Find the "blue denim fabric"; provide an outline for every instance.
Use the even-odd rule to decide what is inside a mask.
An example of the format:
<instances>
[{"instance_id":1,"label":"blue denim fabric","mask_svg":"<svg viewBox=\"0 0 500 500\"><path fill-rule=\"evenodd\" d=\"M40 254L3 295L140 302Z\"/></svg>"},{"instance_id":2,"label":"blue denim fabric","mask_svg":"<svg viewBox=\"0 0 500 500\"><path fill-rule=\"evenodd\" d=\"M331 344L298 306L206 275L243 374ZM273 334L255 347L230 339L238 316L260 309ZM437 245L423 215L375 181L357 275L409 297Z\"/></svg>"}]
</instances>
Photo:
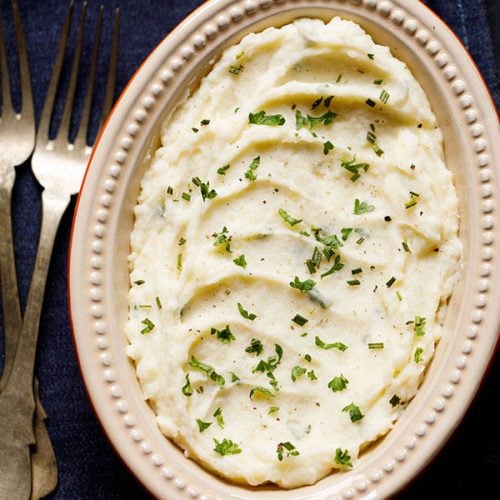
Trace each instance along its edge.
<instances>
[{"instance_id":1,"label":"blue denim fabric","mask_svg":"<svg viewBox=\"0 0 500 500\"><path fill-rule=\"evenodd\" d=\"M51 498L64 499L102 499L147 497L146 493L123 465L103 435L86 395L75 356L70 332L67 308L67 251L73 207L64 216L56 241L47 287L42 318L36 371L41 382L41 395L49 417L48 428L56 450L59 466L59 486ZM493 401L497 398L492 382L498 375L498 361L463 424L433 465L407 489L402 498L438 497L442 496L488 498L498 495L497 483L500 473L498 424L490 418ZM106 6L105 39L109 40L111 7L119 6L121 10L121 44L117 85L120 92L143 59L170 30L194 8L201 4L200 0L103 0L89 2L90 25L94 24L99 2ZM57 44L68 0L19 0L26 34L31 66L37 116L41 111ZM498 104L500 100L498 81L494 71L494 57L484 0L427 0L428 4L447 22L468 48L480 68ZM16 255L23 306L26 297L39 234L40 202L40 189L27 164L19 168L13 203ZM12 50L13 28L6 24L8 49ZM102 81L104 76L101 72L97 77Z\"/></svg>"}]
</instances>

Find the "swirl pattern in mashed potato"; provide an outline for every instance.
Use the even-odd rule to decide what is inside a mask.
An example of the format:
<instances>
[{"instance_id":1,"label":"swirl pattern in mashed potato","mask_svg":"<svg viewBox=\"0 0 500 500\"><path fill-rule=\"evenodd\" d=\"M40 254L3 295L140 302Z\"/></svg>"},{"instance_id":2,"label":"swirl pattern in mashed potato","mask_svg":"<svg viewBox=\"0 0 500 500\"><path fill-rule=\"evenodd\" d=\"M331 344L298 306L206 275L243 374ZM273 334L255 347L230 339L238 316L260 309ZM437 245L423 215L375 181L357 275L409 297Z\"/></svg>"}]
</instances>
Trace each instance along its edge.
<instances>
[{"instance_id":1,"label":"swirl pattern in mashed potato","mask_svg":"<svg viewBox=\"0 0 500 500\"><path fill-rule=\"evenodd\" d=\"M161 146L143 180L131 240L130 318L126 330L142 391L156 413L159 428L190 456L224 477L254 485L270 481L287 488L313 483L334 469L347 470L354 466L362 447L388 432L417 390L440 335L444 309L460 270L457 199L450 171L445 167L441 134L425 94L406 66L355 24L335 17L329 24L309 18L249 36L227 50L195 92L165 121Z\"/></svg>"}]
</instances>

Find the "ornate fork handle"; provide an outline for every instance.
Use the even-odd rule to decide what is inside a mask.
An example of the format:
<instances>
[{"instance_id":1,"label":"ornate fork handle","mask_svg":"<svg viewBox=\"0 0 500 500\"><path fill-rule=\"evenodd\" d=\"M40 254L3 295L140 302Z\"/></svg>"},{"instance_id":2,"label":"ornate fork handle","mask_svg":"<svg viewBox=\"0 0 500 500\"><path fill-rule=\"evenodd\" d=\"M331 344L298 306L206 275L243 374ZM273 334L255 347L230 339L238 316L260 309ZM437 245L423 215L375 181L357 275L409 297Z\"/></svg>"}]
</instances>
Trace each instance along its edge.
<instances>
[{"instance_id":1,"label":"ornate fork handle","mask_svg":"<svg viewBox=\"0 0 500 500\"><path fill-rule=\"evenodd\" d=\"M31 483L31 474L29 458L29 445L34 444L33 427L33 420L35 405L33 394L33 377L40 318L48 270L55 238L60 221L70 201L70 197L59 196L45 190L42 195L42 225L35 265L22 327L12 368L4 390L0 395L0 470L5 471L0 481L0 498L29 498ZM21 484L25 491L25 485L28 485L26 497L19 489Z\"/></svg>"}]
</instances>

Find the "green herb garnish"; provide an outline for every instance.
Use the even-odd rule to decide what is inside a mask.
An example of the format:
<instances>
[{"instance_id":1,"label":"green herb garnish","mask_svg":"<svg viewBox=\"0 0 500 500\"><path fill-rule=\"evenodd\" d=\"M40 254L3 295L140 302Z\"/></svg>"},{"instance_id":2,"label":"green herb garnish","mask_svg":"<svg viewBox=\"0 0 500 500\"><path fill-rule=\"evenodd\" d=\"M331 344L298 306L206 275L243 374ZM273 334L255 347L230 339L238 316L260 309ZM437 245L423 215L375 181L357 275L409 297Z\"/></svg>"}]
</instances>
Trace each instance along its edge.
<instances>
[{"instance_id":1,"label":"green herb garnish","mask_svg":"<svg viewBox=\"0 0 500 500\"><path fill-rule=\"evenodd\" d=\"M155 297L155 302L157 306L158 309L162 309L162 304L159 297L157 297L159 296Z\"/></svg>"},{"instance_id":2,"label":"green herb garnish","mask_svg":"<svg viewBox=\"0 0 500 500\"><path fill-rule=\"evenodd\" d=\"M343 450L341 448L337 448L336 451L335 459L334 459L336 464L346 467L352 468L353 466L351 462L351 458L347 449Z\"/></svg>"},{"instance_id":3,"label":"green herb garnish","mask_svg":"<svg viewBox=\"0 0 500 500\"><path fill-rule=\"evenodd\" d=\"M321 263L322 258L322 254L321 253L317 247L315 247L311 258L306 261L306 264L310 273L314 274L319 267Z\"/></svg>"},{"instance_id":4,"label":"green herb garnish","mask_svg":"<svg viewBox=\"0 0 500 500\"><path fill-rule=\"evenodd\" d=\"M375 101L371 100L373 99L368 98L365 102L368 106L373 107L376 105Z\"/></svg>"},{"instance_id":5,"label":"green herb garnish","mask_svg":"<svg viewBox=\"0 0 500 500\"><path fill-rule=\"evenodd\" d=\"M229 325L226 325L225 329L219 330L213 327L211 329L211 335L215 335L216 336L218 340L225 344L230 342L236 340L230 329Z\"/></svg>"},{"instance_id":6,"label":"green herb garnish","mask_svg":"<svg viewBox=\"0 0 500 500\"><path fill-rule=\"evenodd\" d=\"M230 440L225 439L221 442L214 438L215 446L213 450L217 453L222 456L229 455L240 454L242 451L237 444Z\"/></svg>"},{"instance_id":7,"label":"green herb garnish","mask_svg":"<svg viewBox=\"0 0 500 500\"><path fill-rule=\"evenodd\" d=\"M360 215L374 211L375 207L373 205L369 205L367 202L361 201L360 200L356 198L355 200L354 207L354 214L356 215Z\"/></svg>"},{"instance_id":8,"label":"green herb garnish","mask_svg":"<svg viewBox=\"0 0 500 500\"><path fill-rule=\"evenodd\" d=\"M225 378L215 372L214 368L209 365L203 363L198 360L192 355L190 360L188 363L192 368L197 369L205 373L209 378L217 383L222 388L225 384Z\"/></svg>"},{"instance_id":9,"label":"green herb garnish","mask_svg":"<svg viewBox=\"0 0 500 500\"><path fill-rule=\"evenodd\" d=\"M269 389L268 389L264 387L259 386L252 388L250 392L250 399L253 399L253 395L256 393L261 395L262 396L269 397L271 398L275 396L273 392Z\"/></svg>"},{"instance_id":10,"label":"green herb garnish","mask_svg":"<svg viewBox=\"0 0 500 500\"><path fill-rule=\"evenodd\" d=\"M290 442L285 442L283 443L279 443L277 447L277 452L278 460L282 462L285 452L287 458L291 456L297 456L301 454L296 450L296 449L294 445Z\"/></svg>"},{"instance_id":11,"label":"green herb garnish","mask_svg":"<svg viewBox=\"0 0 500 500\"><path fill-rule=\"evenodd\" d=\"M295 114L296 120L296 130L299 130L304 127L309 128L310 131L312 131L314 127L322 123L325 126L330 124L334 121L337 116L337 114L330 111L325 112L322 116L312 116L308 114L305 116L297 109ZM325 103L326 106L326 100Z\"/></svg>"},{"instance_id":12,"label":"green herb garnish","mask_svg":"<svg viewBox=\"0 0 500 500\"><path fill-rule=\"evenodd\" d=\"M382 342L377 342L373 343L368 343L368 348L372 350L383 349L384 349L384 343Z\"/></svg>"},{"instance_id":13,"label":"green herb garnish","mask_svg":"<svg viewBox=\"0 0 500 500\"><path fill-rule=\"evenodd\" d=\"M266 115L266 111L262 110L255 114L251 113L249 115L249 124L265 125L270 126L280 126L284 125L286 121L282 114L270 115Z\"/></svg>"},{"instance_id":14,"label":"green herb garnish","mask_svg":"<svg viewBox=\"0 0 500 500\"><path fill-rule=\"evenodd\" d=\"M140 322L144 325L146 326L141 330L141 333L142 335L150 333L155 327L154 323L150 320L147 318L146 318Z\"/></svg>"},{"instance_id":15,"label":"green herb garnish","mask_svg":"<svg viewBox=\"0 0 500 500\"><path fill-rule=\"evenodd\" d=\"M231 65L228 71L232 74L234 75L238 75L243 71L244 67L244 66L240 64L241 65Z\"/></svg>"},{"instance_id":16,"label":"green herb garnish","mask_svg":"<svg viewBox=\"0 0 500 500\"><path fill-rule=\"evenodd\" d=\"M181 390L184 396L188 397L192 396L193 392L192 386L191 386L189 378L189 374L186 374L185 377L186 382L184 386L183 386Z\"/></svg>"},{"instance_id":17,"label":"green herb garnish","mask_svg":"<svg viewBox=\"0 0 500 500\"><path fill-rule=\"evenodd\" d=\"M291 320L300 326L304 326L308 321L309 320L305 318L299 314L298 314Z\"/></svg>"},{"instance_id":18,"label":"green herb garnish","mask_svg":"<svg viewBox=\"0 0 500 500\"><path fill-rule=\"evenodd\" d=\"M341 342L337 342L331 343L328 344L321 340L319 336L315 336L315 345L320 348L325 350L329 350L334 348L339 350L343 352L347 350L348 346L345 344Z\"/></svg>"},{"instance_id":19,"label":"green herb garnish","mask_svg":"<svg viewBox=\"0 0 500 500\"><path fill-rule=\"evenodd\" d=\"M341 256L337 255L334 262L333 266L325 272L326 273L321 274L321 278L323 278L341 270L344 266L344 264L340 262L340 257Z\"/></svg>"},{"instance_id":20,"label":"green herb garnish","mask_svg":"<svg viewBox=\"0 0 500 500\"><path fill-rule=\"evenodd\" d=\"M314 371L315 370L310 370L307 374L308 378L312 381L318 380L318 379Z\"/></svg>"},{"instance_id":21,"label":"green herb garnish","mask_svg":"<svg viewBox=\"0 0 500 500\"><path fill-rule=\"evenodd\" d=\"M313 280L309 279L302 281L296 276L295 276L293 281L289 283L291 287L300 291L300 292L304 292L312 290L316 284Z\"/></svg>"},{"instance_id":22,"label":"green herb garnish","mask_svg":"<svg viewBox=\"0 0 500 500\"><path fill-rule=\"evenodd\" d=\"M238 266L245 268L247 267L247 263L244 255L243 254L238 257L232 260Z\"/></svg>"},{"instance_id":23,"label":"green herb garnish","mask_svg":"<svg viewBox=\"0 0 500 500\"><path fill-rule=\"evenodd\" d=\"M230 165L228 164L223 166L219 168L218 167L217 174L221 175L225 175L226 171L230 168Z\"/></svg>"},{"instance_id":24,"label":"green herb garnish","mask_svg":"<svg viewBox=\"0 0 500 500\"><path fill-rule=\"evenodd\" d=\"M393 395L389 402L390 403L392 407L394 407L400 404L401 400L399 396L395 395Z\"/></svg>"},{"instance_id":25,"label":"green herb garnish","mask_svg":"<svg viewBox=\"0 0 500 500\"><path fill-rule=\"evenodd\" d=\"M365 171L366 173L369 168L369 164L365 163L356 163L356 155L351 160L341 159L341 167L353 174L350 180L354 182L361 176L360 171Z\"/></svg>"},{"instance_id":26,"label":"green herb garnish","mask_svg":"<svg viewBox=\"0 0 500 500\"><path fill-rule=\"evenodd\" d=\"M386 105L390 97L390 94L384 89L383 89L380 95L379 99Z\"/></svg>"},{"instance_id":27,"label":"green herb garnish","mask_svg":"<svg viewBox=\"0 0 500 500\"><path fill-rule=\"evenodd\" d=\"M215 418L219 427L224 428L224 421L221 408L219 407L214 413L213 415Z\"/></svg>"},{"instance_id":28,"label":"green herb garnish","mask_svg":"<svg viewBox=\"0 0 500 500\"><path fill-rule=\"evenodd\" d=\"M260 340L256 339L252 339L251 342L250 346L245 349L245 352L251 354L255 353L258 357L263 351L263 346Z\"/></svg>"},{"instance_id":29,"label":"green herb garnish","mask_svg":"<svg viewBox=\"0 0 500 500\"><path fill-rule=\"evenodd\" d=\"M196 419L197 425L198 423L199 431L200 433L204 432L207 428L211 426L213 424L210 422L205 422L200 419Z\"/></svg>"},{"instance_id":30,"label":"green herb garnish","mask_svg":"<svg viewBox=\"0 0 500 500\"><path fill-rule=\"evenodd\" d=\"M242 317L251 321L255 320L257 317L257 315L253 313L250 313L246 310L244 308L241 303L238 303L237 306L240 313Z\"/></svg>"},{"instance_id":31,"label":"green herb garnish","mask_svg":"<svg viewBox=\"0 0 500 500\"><path fill-rule=\"evenodd\" d=\"M273 415L274 413L278 412L280 408L275 406L271 406L269 409L268 413L269 415Z\"/></svg>"},{"instance_id":32,"label":"green herb garnish","mask_svg":"<svg viewBox=\"0 0 500 500\"><path fill-rule=\"evenodd\" d=\"M414 354L414 359L415 363L419 363L423 360L422 356L423 350L423 348L419 347L417 347Z\"/></svg>"},{"instance_id":33,"label":"green herb garnish","mask_svg":"<svg viewBox=\"0 0 500 500\"><path fill-rule=\"evenodd\" d=\"M414 325L414 331L417 336L424 336L425 334L426 318L424 317L415 316Z\"/></svg>"},{"instance_id":34,"label":"green herb garnish","mask_svg":"<svg viewBox=\"0 0 500 500\"><path fill-rule=\"evenodd\" d=\"M323 145L323 151L324 155L328 155L330 151L334 149L334 146L331 141L326 141Z\"/></svg>"},{"instance_id":35,"label":"green herb garnish","mask_svg":"<svg viewBox=\"0 0 500 500\"><path fill-rule=\"evenodd\" d=\"M364 416L361 412L359 407L357 406L356 406L353 402L342 409L342 412L348 412L351 420L353 423L358 421L362 419Z\"/></svg>"},{"instance_id":36,"label":"green herb garnish","mask_svg":"<svg viewBox=\"0 0 500 500\"><path fill-rule=\"evenodd\" d=\"M246 178L251 181L255 181L257 178L255 172L260 165L260 156L256 156L252 161L249 166L247 171L245 173L245 178Z\"/></svg>"},{"instance_id":37,"label":"green herb garnish","mask_svg":"<svg viewBox=\"0 0 500 500\"><path fill-rule=\"evenodd\" d=\"M386 283L386 287L389 288L395 283L396 279L395 277L391 277Z\"/></svg>"},{"instance_id":38,"label":"green herb garnish","mask_svg":"<svg viewBox=\"0 0 500 500\"><path fill-rule=\"evenodd\" d=\"M307 369L299 366L294 366L291 371L291 378L293 382L296 382L296 380L306 373Z\"/></svg>"},{"instance_id":39,"label":"green herb garnish","mask_svg":"<svg viewBox=\"0 0 500 500\"><path fill-rule=\"evenodd\" d=\"M216 191L212 189L211 191L210 187L210 183L209 182L205 183L200 180L198 176L192 179L193 184L200 188L200 193L204 202L207 199L211 200L217 196L217 192Z\"/></svg>"},{"instance_id":40,"label":"green herb garnish","mask_svg":"<svg viewBox=\"0 0 500 500\"><path fill-rule=\"evenodd\" d=\"M134 284L138 286L142 285L146 282L143 280L137 280L133 282L135 283Z\"/></svg>"},{"instance_id":41,"label":"green herb garnish","mask_svg":"<svg viewBox=\"0 0 500 500\"><path fill-rule=\"evenodd\" d=\"M339 392L345 390L349 381L341 374L342 375L333 378L328 384L328 388L329 388L334 392Z\"/></svg>"},{"instance_id":42,"label":"green herb garnish","mask_svg":"<svg viewBox=\"0 0 500 500\"><path fill-rule=\"evenodd\" d=\"M278 211L279 214L286 223L293 227L294 226L302 222L302 219L298 219L294 218L288 214L285 210L280 208Z\"/></svg>"},{"instance_id":43,"label":"green herb garnish","mask_svg":"<svg viewBox=\"0 0 500 500\"><path fill-rule=\"evenodd\" d=\"M226 226L225 225L220 233L215 233L212 235L215 239L213 246L224 246L226 252L231 253L230 243L231 237L227 237L228 231L228 230Z\"/></svg>"}]
</instances>

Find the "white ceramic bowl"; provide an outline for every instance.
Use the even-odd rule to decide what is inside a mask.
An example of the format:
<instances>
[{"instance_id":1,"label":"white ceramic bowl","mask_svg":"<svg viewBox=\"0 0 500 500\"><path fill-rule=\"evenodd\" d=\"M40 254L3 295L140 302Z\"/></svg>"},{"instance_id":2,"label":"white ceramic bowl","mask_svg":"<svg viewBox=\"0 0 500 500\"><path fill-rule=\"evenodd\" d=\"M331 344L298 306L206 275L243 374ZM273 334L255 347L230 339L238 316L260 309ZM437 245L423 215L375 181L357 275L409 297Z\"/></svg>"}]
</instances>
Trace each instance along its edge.
<instances>
[{"instance_id":1,"label":"white ceramic bowl","mask_svg":"<svg viewBox=\"0 0 500 500\"><path fill-rule=\"evenodd\" d=\"M74 222L70 266L70 303L74 335L84 380L98 416L113 445L134 474L154 496L166 498L326 498L387 497L402 487L427 464L457 425L477 390L498 339L500 292L498 238L499 216L498 198L499 190L500 139L496 112L481 77L461 44L445 25L420 2L403 0L212 0L203 5L163 41L140 68L118 102L98 142L88 170ZM441 341L420 390L394 428L384 439L365 453L354 471L331 475L312 486L286 491L274 487L246 488L225 482L191 461L157 429L151 409L145 403L132 365L126 357L124 327L127 317L129 235L141 178L158 139L158 127L187 86L193 86L210 69L210 62L225 48L249 32L280 25L302 16L330 18L336 15L355 20L379 43L389 46L397 57L405 61L426 90L445 137L447 164L452 169L460 201L461 233L465 251L465 273L452 298Z\"/></svg>"}]
</instances>

